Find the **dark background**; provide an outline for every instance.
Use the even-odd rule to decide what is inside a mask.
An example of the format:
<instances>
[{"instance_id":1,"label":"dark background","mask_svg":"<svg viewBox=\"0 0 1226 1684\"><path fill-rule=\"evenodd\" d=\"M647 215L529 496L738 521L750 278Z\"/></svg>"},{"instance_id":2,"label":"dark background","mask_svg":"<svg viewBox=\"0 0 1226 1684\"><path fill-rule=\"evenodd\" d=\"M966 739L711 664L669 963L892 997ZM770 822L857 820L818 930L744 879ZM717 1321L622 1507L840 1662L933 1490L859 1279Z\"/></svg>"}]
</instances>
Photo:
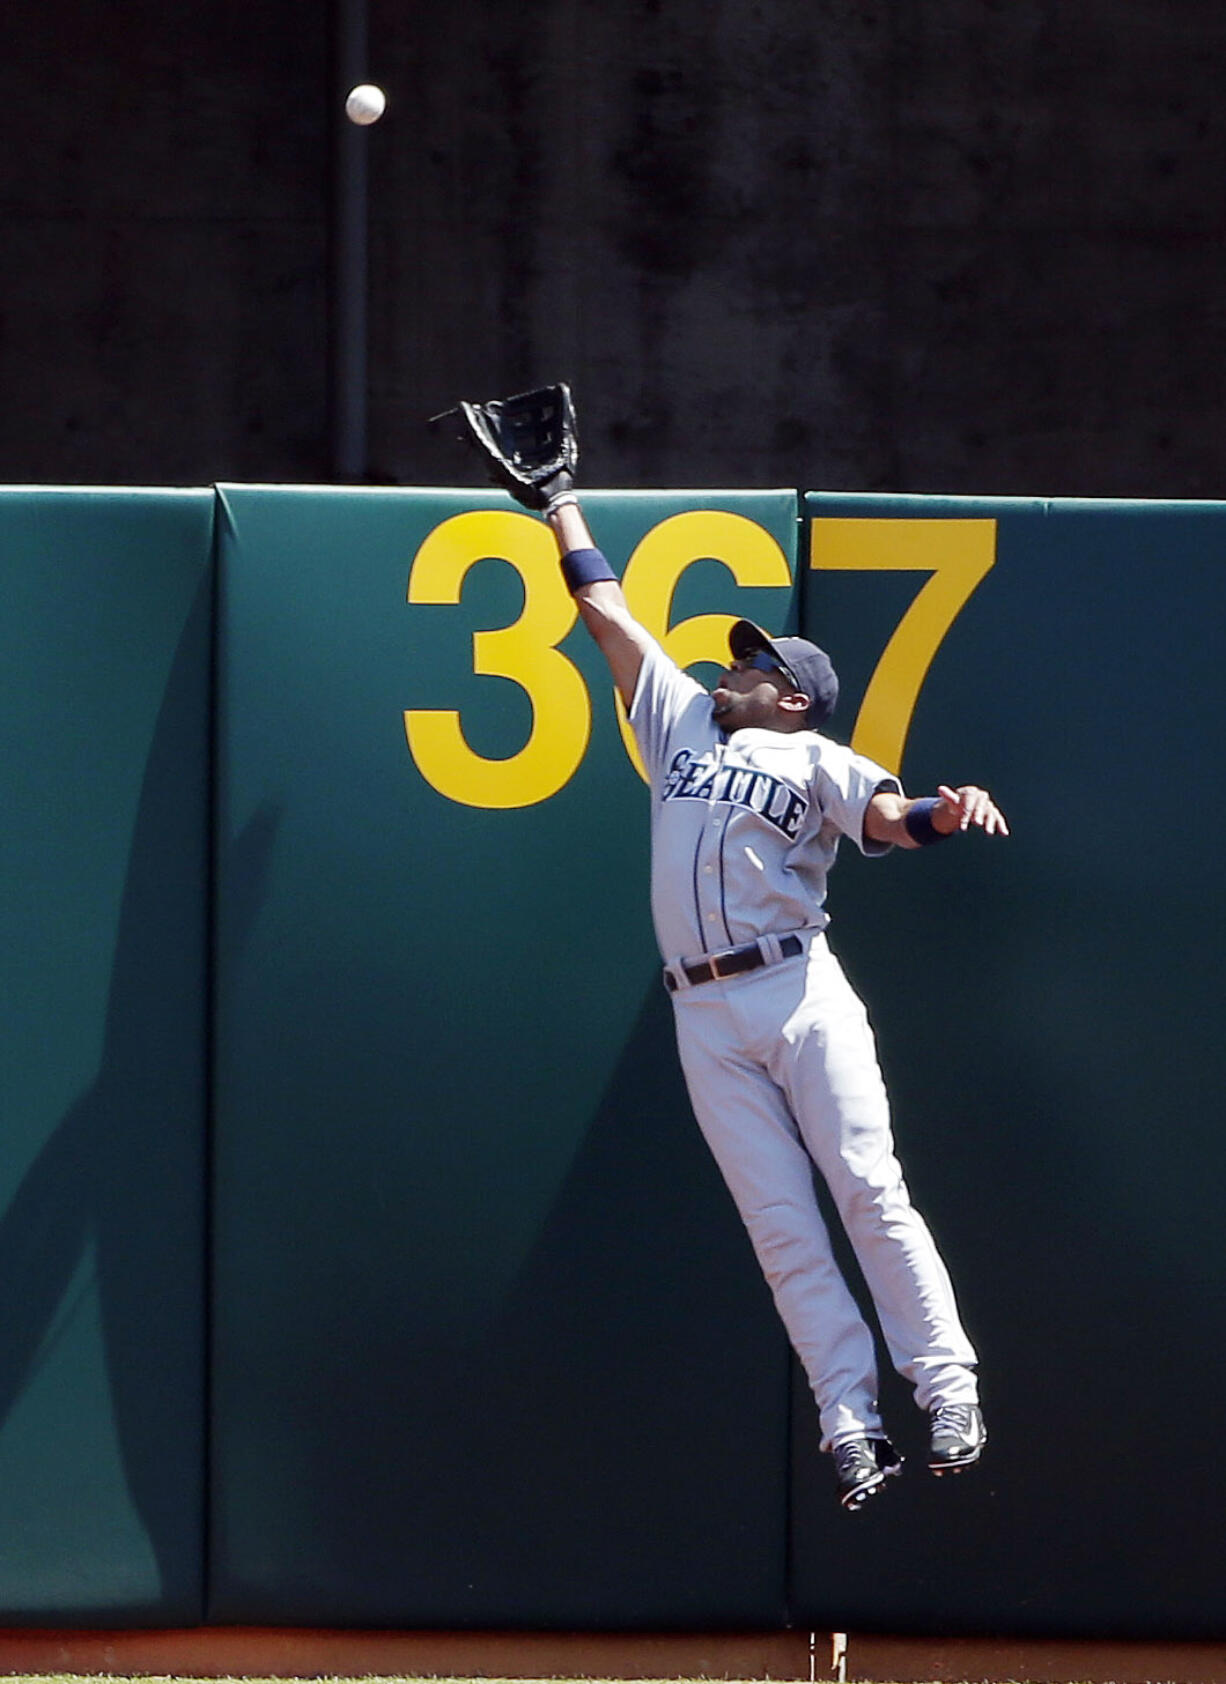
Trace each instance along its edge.
<instances>
[{"instance_id":1,"label":"dark background","mask_svg":"<svg viewBox=\"0 0 1226 1684\"><path fill-rule=\"evenodd\" d=\"M1226 61L1226 13L1199 0L946 0L920 7L883 0L606 0L455 0L444 6L371 0L369 72L391 95L388 116L366 135L370 180L370 478L396 484L453 484L466 470L421 419L452 402L567 377L578 392L588 485L775 486L916 492L1192 497L1218 494L1226 445L1220 372L1226 340L1221 271L1226 144L1219 98ZM7 0L0 57L0 482L192 483L333 478L328 371L333 156L341 108L330 5L318 0Z\"/></svg>"},{"instance_id":2,"label":"dark background","mask_svg":"<svg viewBox=\"0 0 1226 1684\"><path fill-rule=\"evenodd\" d=\"M1220 496L1222 123L1218 108L1226 19L1197 4L759 6L478 4L400 8L373 0L369 73L391 91L389 117L364 137L371 183L370 478L425 486L478 476L421 421L450 402L566 376L579 393L587 484L1156 498ZM978 1482L911 1482L851 1546L798 1410L788 1585L790 1618L923 1628L1218 1633L1220 1468L1189 1467L1173 1427L1220 1439L1220 1250L1206 1249L1220 1146L1220 947L1201 938L1216 904L1218 813L1190 828L1179 805L1201 780L1203 720L1218 717L1220 568L1214 522L1174 543L1166 510L1142 545L1143 511L1096 511L1028 551L1008 546L926 687L907 777L921 788L953 769L1006 788L1016 835L1000 865L929 862L925 901L904 876L839 879L848 966L880 1007L913 1181L943 1237L992 1367L993 1460ZM155 484L330 479L333 159L342 118L327 5L9 0L0 55L1 482ZM99 1592L49 1527L8 1598L9 1619L257 1617L261 1586L230 1581L208 1602L199 1508L185 1550L165 1518L173 1490L140 1453L148 1407L191 1440L202 1410L134 1392L119 1344L84 1337L133 1283L132 1253L77 1246L85 1193L127 1234L131 1180L116 1193L81 1139L139 1154L156 1119L135 970L142 931L174 931L146 862L169 862L187 917L201 974L208 629L188 613L207 571L207 532L176 574L137 545L148 579L180 591L155 619L109 589L117 563L100 540L73 541L70 572L50 510L35 508L21 576L43 619L10 612L11 721L29 762L78 794L105 771L126 802L102 862L70 850L100 902L91 1020L78 1011L82 1069L100 1044L102 1076L45 1105L47 1156L8 1130L17 1203L3 1238L47 1289L11 1322L8 1396L43 1350L50 1285L100 1259L55 1385L84 1412L101 1399L98 1491L82 1499L56 1443L80 1444L79 1414L21 1416L48 1452L26 1487L27 1510L103 1536L108 1582ZM619 1590L554 1525L586 1511L535 1485L536 1454L575 1460L570 1491L585 1497L644 1420L625 1348L558 1288L555 1260L578 1235L613 1316L664 1278L642 1243L610 1265L586 1216L640 1153L662 1150L644 1110L625 1135L603 1107L551 1227L471 1368L450 1371L498 1404L487 1464L388 1464L359 1441L342 1512L309 1515L302 1545L349 1569L335 1542L371 1486L403 1529L405 1491L443 1492L454 1467L488 1494L480 1546L536 1589L538 1556L509 1557L498 1532L531 1488L540 1550L565 1560L585 1596ZM392 661L409 551L394 547L360 591L339 567L364 553L343 510L341 537L316 559L318 598L278 585L253 629L285 657L320 648L358 671L374 643L336 644L338 590L386 629L388 671L413 670L410 639ZM700 1316L699 1227L662 1302L690 1329L711 1397L692 1416L729 1437L747 1397ZM31 892L22 861L97 835L111 808L62 826L36 786L25 802L13 903ZM1014 1080L980 1140L932 1083L946 1062L995 1094L1002 1055ZM964 973L915 1003L910 974L881 972L889 936L924 954L945 937ZM252 884L291 828L257 805L219 861ZM688 1412L671 1396L655 1443L691 1524ZM718 1492L748 1554L757 1544L739 1493L775 1496L746 1457ZM319 691L318 776L365 773L326 705ZM654 1245L676 1241L675 1188L659 1165L641 1184ZM23 1006L33 999L25 958L80 954L78 929L61 943L5 944ZM654 1494L642 1456L603 1537L622 1561L622 1516ZM407 788L396 691L377 720L397 770L376 792ZM436 1407L429 1352L391 1341L421 1367L398 1395ZM187 1214L149 1240L199 1235L198 1182L182 1174ZM319 1612L318 1585L291 1574L280 1610ZM542 1394L581 1429L539 1445ZM120 1080L138 1091L137 1129L114 1134ZM860 627L856 602L821 598L823 625ZM381 1563L398 1598L425 1589L390 1552ZM771 1596L779 1561L762 1554L744 1597ZM95 645L140 690L136 702L86 657ZM213 1566L235 1545L214 1490ZM381 1349L368 1404L390 1437ZM76 1383L117 1360L121 1395ZM61 736L24 731L52 695ZM609 1607L569 1603L555 1618L609 1620ZM54 614L79 627L70 645L38 631ZM114 750L78 720L117 716ZM704 1541L721 1573L736 1563L710 1526ZM280 779L287 733L269 732L268 765ZM745 1253L728 1292L759 1292ZM165 847L166 802L192 837ZM39 1046L59 1094L61 1041ZM602 1365L574 1365L558 1325ZM666 1045L645 1017L631 1051ZM296 531L284 577L295 582L305 546ZM61 1152L82 1198L64 1207ZM153 1074L180 1069L166 1039ZM399 834L363 827L376 850ZM751 1617L720 1590L725 1618Z\"/></svg>"}]
</instances>

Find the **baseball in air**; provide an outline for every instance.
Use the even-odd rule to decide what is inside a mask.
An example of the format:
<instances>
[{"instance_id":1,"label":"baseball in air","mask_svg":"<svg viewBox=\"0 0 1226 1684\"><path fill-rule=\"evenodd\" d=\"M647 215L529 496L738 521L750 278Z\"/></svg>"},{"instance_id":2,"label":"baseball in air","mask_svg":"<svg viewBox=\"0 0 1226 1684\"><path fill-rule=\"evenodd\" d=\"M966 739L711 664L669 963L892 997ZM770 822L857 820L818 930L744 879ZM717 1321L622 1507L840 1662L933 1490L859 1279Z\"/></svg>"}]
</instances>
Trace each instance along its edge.
<instances>
[{"instance_id":1,"label":"baseball in air","mask_svg":"<svg viewBox=\"0 0 1226 1684\"><path fill-rule=\"evenodd\" d=\"M373 84L360 84L352 89L348 95L345 104L346 114L352 123L363 126L373 124L381 118L386 108L386 96L381 88Z\"/></svg>"}]
</instances>

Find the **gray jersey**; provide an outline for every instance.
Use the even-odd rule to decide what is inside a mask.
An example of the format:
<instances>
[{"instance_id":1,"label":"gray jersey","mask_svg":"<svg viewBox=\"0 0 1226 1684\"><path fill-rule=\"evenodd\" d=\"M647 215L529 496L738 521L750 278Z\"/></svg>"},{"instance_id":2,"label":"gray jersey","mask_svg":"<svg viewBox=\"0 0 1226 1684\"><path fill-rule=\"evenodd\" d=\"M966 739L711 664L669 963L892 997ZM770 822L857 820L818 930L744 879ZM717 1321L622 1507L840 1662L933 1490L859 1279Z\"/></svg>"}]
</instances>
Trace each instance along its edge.
<instances>
[{"instance_id":1,"label":"gray jersey","mask_svg":"<svg viewBox=\"0 0 1226 1684\"><path fill-rule=\"evenodd\" d=\"M725 737L714 718L709 694L655 645L644 654L630 716L652 789L652 912L662 957L668 962L743 944L760 935L826 927L826 881L842 836L849 836L865 854L883 854L889 847L866 840L862 827L868 802L878 790L902 791L898 780L873 761L814 731L787 733L747 727Z\"/></svg>"}]
</instances>

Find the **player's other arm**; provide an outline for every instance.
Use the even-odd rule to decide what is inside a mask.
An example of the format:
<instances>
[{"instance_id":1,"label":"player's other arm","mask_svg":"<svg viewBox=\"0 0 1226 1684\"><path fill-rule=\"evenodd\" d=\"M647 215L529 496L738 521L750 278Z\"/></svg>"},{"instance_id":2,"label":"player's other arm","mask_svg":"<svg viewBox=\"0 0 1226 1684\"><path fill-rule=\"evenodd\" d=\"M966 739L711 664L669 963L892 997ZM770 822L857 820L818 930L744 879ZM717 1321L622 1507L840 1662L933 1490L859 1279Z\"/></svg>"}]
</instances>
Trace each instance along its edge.
<instances>
[{"instance_id":1,"label":"player's other arm","mask_svg":"<svg viewBox=\"0 0 1226 1684\"><path fill-rule=\"evenodd\" d=\"M628 709L632 703L644 652L651 640L649 635L631 616L619 582L614 578L599 578L574 586L573 593L582 620L607 660L614 683ZM591 533L579 504L568 499L549 511L547 521L557 542L560 558L595 550Z\"/></svg>"},{"instance_id":2,"label":"player's other arm","mask_svg":"<svg viewBox=\"0 0 1226 1684\"><path fill-rule=\"evenodd\" d=\"M909 799L893 791L880 791L872 797L865 814L864 827L866 837L875 842L915 849L972 827L981 828L988 834L1009 835L1005 817L986 790L972 785L957 788L941 785L937 797Z\"/></svg>"}]
</instances>

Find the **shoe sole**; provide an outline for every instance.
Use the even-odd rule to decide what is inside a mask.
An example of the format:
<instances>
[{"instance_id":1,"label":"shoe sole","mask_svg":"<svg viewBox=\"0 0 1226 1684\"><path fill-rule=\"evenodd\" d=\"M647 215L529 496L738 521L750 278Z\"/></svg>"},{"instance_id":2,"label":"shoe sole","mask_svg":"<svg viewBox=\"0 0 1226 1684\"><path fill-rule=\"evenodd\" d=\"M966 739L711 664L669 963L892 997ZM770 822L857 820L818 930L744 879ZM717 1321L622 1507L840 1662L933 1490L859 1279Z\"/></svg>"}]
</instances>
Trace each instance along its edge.
<instances>
[{"instance_id":1,"label":"shoe sole","mask_svg":"<svg viewBox=\"0 0 1226 1684\"><path fill-rule=\"evenodd\" d=\"M884 1488L885 1474L869 1483L863 1484L840 1498L841 1504L848 1512L857 1512L869 1499L877 1494Z\"/></svg>"},{"instance_id":2,"label":"shoe sole","mask_svg":"<svg viewBox=\"0 0 1226 1684\"><path fill-rule=\"evenodd\" d=\"M853 1491L846 1494L840 1498L841 1505L849 1512L857 1512L869 1499L882 1491L888 1478L900 1475L903 1464L901 1457L895 1465L881 1469L876 1478L859 1486Z\"/></svg>"},{"instance_id":3,"label":"shoe sole","mask_svg":"<svg viewBox=\"0 0 1226 1684\"><path fill-rule=\"evenodd\" d=\"M947 1474L956 1474L973 1465L980 1459L984 1445L982 1444L972 1451L955 1460L928 1463L929 1470L938 1477Z\"/></svg>"}]
</instances>

